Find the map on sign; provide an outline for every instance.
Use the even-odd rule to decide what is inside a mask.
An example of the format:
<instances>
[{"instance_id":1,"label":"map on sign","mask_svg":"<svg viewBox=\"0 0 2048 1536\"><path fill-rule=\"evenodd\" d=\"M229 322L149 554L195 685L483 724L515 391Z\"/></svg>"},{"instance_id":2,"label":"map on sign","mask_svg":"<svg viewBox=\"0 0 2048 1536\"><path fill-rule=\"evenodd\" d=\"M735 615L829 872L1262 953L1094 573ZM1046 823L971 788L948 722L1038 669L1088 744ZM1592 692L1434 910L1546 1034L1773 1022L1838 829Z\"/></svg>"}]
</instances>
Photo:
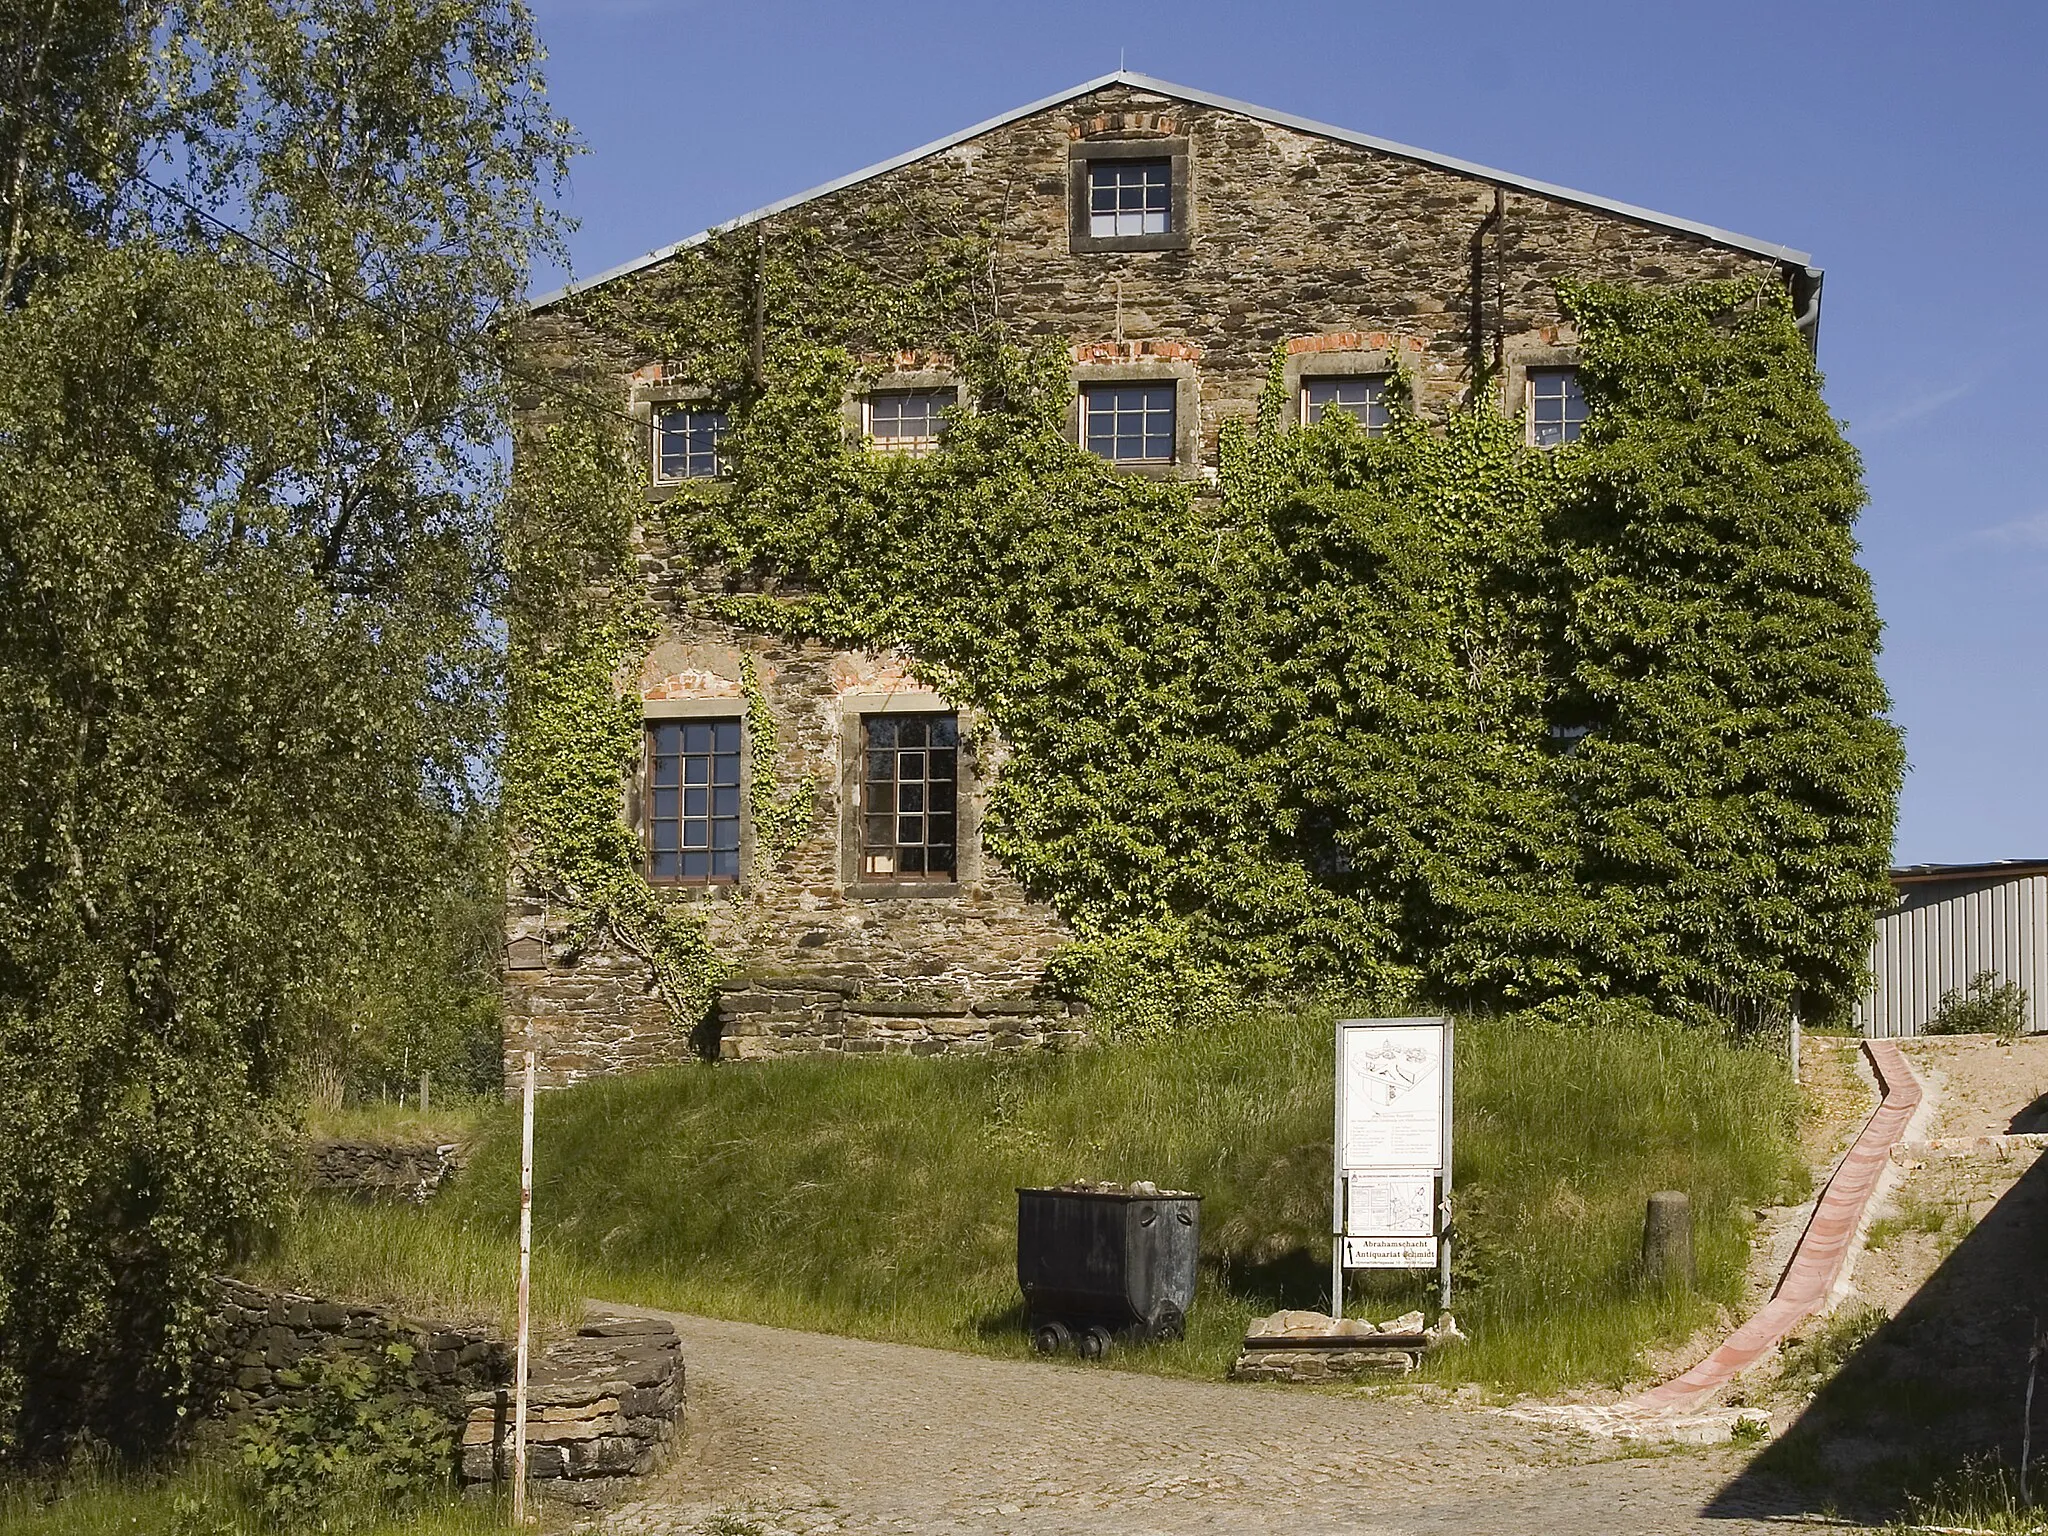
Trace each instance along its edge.
<instances>
[{"instance_id":1,"label":"map on sign","mask_svg":"<svg viewBox=\"0 0 2048 1536\"><path fill-rule=\"evenodd\" d=\"M1444 1069L1445 1028L1438 1022L1403 1021L1386 1023L1342 1021L1340 1166L1347 1171L1407 1169L1435 1171L1442 1166L1445 1142Z\"/></svg>"},{"instance_id":2,"label":"map on sign","mask_svg":"<svg viewBox=\"0 0 2048 1536\"><path fill-rule=\"evenodd\" d=\"M1434 1176L1428 1173L1348 1173L1347 1234L1358 1236L1431 1239L1435 1234L1435 1201Z\"/></svg>"}]
</instances>

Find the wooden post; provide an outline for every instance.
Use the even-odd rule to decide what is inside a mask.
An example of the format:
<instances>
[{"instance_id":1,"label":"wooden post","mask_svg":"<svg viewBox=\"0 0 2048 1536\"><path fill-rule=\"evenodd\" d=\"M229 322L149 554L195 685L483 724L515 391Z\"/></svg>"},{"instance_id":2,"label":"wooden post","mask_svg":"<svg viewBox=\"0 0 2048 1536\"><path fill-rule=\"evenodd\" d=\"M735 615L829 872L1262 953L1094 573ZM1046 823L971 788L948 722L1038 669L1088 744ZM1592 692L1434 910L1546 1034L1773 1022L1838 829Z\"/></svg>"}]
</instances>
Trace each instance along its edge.
<instances>
[{"instance_id":1,"label":"wooden post","mask_svg":"<svg viewBox=\"0 0 2048 1536\"><path fill-rule=\"evenodd\" d=\"M423 1070L420 1075L419 1086L420 1110L423 1115L428 1112L430 1107L430 1073Z\"/></svg>"},{"instance_id":2,"label":"wooden post","mask_svg":"<svg viewBox=\"0 0 2048 1536\"><path fill-rule=\"evenodd\" d=\"M533 1176L533 1146L536 1078L535 1053L531 1046L524 1051L524 1076L522 1100L522 1140L518 1266L512 1508L513 1524L526 1524L526 1493L528 1461L526 1437L528 1409L531 1225Z\"/></svg>"},{"instance_id":3,"label":"wooden post","mask_svg":"<svg viewBox=\"0 0 2048 1536\"><path fill-rule=\"evenodd\" d=\"M1642 1269L1644 1282L1691 1288L1695 1279L1692 1239L1692 1226L1689 1196L1682 1192L1662 1191L1648 1196L1642 1251Z\"/></svg>"}]
</instances>

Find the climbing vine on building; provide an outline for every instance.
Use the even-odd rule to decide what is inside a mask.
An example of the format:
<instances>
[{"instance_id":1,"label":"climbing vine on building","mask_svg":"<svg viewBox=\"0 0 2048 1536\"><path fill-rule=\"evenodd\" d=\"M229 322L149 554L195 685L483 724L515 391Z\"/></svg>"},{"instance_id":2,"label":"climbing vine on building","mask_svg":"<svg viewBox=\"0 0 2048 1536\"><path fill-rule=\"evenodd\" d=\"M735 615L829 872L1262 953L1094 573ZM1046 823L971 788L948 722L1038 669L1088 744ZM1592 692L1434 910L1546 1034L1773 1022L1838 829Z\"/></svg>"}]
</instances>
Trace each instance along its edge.
<instances>
[{"instance_id":1,"label":"climbing vine on building","mask_svg":"<svg viewBox=\"0 0 2048 1536\"><path fill-rule=\"evenodd\" d=\"M619 592L634 511L679 560L716 574L683 600L746 630L905 654L924 679L990 722L1008 752L983 829L989 851L1075 930L1052 981L1152 1023L1189 1016L1220 997L1320 993L1568 1012L1590 1000L1748 1026L1840 1013L1851 1001L1883 879L1902 757L1874 666L1879 624L1852 536L1859 477L1781 292L1749 280L1651 292L1567 285L1593 415L1582 443L1544 454L1488 405L1430 420L1397 406L1387 432L1370 437L1339 412L1306 431L1285 425L1277 381L1256 421L1226 424L1213 487L1124 475L1070 442L1068 359L1005 333L982 231L929 238L919 269L878 272L817 235L711 241L646 280L585 296L577 318L627 356L662 359L732 413L722 475L650 509L630 454L612 454L605 497ZM965 381L943 451L920 459L866 453L845 422L848 394L919 345ZM809 821L801 786L767 789L773 739L755 769L755 836L778 850ZM602 753L560 767L537 741L522 749L522 806L544 819ZM590 690L651 632L653 614L639 608L580 674ZM582 842L593 849L618 776L618 734ZM896 210L943 231L942 213Z\"/></svg>"}]
</instances>

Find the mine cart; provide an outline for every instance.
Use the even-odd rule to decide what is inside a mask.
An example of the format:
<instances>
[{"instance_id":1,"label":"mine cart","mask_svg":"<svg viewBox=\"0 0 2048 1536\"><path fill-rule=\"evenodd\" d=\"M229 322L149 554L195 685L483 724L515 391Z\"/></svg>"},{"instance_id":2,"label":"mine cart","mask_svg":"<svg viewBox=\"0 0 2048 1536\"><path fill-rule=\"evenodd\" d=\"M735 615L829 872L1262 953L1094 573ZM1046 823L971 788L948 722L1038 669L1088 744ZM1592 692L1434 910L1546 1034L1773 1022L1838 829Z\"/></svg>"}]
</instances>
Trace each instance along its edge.
<instances>
[{"instance_id":1,"label":"mine cart","mask_svg":"<svg viewBox=\"0 0 2048 1536\"><path fill-rule=\"evenodd\" d=\"M1114 1338L1158 1340L1181 1338L1196 1286L1200 1196L1138 1185L1077 1185L1018 1191L1017 1271L1034 1348L1048 1355L1072 1346L1085 1358L1101 1358Z\"/></svg>"}]
</instances>

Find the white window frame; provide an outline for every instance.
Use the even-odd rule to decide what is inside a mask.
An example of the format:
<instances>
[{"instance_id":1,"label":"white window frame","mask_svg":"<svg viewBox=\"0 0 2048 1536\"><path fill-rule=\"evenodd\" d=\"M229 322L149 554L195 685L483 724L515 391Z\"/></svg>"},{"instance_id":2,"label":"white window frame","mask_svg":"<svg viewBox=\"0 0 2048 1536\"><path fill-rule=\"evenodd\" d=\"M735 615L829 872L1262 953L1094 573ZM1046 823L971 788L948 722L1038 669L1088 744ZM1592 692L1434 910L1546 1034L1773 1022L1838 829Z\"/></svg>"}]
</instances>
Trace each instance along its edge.
<instances>
[{"instance_id":1,"label":"white window frame","mask_svg":"<svg viewBox=\"0 0 2048 1536\"><path fill-rule=\"evenodd\" d=\"M689 400L660 402L652 404L650 419L651 479L655 485L676 485L698 480L718 479L724 472L723 458L718 445L732 426L728 412L708 402ZM715 432L712 454L713 469L707 474L668 475L663 473L663 419L670 415L702 415L720 418L725 424Z\"/></svg>"},{"instance_id":2,"label":"white window frame","mask_svg":"<svg viewBox=\"0 0 2048 1536\"><path fill-rule=\"evenodd\" d=\"M927 436L908 437L902 436L880 437L875 433L874 408L877 398L947 397L940 410L957 408L959 401L959 389L951 384L877 388L864 395L861 402L861 424L863 436L871 451L920 458L933 454L944 444L943 423L935 424L935 431Z\"/></svg>"},{"instance_id":3,"label":"white window frame","mask_svg":"<svg viewBox=\"0 0 2048 1536\"><path fill-rule=\"evenodd\" d=\"M1391 424L1390 402L1394 377L1388 370L1361 370L1353 373L1323 373L1305 374L1300 378L1298 392L1298 424L1305 428L1315 424L1310 414L1309 392L1313 386L1357 380L1377 384L1379 388L1378 409L1388 419L1376 425L1361 419L1358 424L1370 436L1383 436ZM1338 406L1349 414L1348 407Z\"/></svg>"}]
</instances>

